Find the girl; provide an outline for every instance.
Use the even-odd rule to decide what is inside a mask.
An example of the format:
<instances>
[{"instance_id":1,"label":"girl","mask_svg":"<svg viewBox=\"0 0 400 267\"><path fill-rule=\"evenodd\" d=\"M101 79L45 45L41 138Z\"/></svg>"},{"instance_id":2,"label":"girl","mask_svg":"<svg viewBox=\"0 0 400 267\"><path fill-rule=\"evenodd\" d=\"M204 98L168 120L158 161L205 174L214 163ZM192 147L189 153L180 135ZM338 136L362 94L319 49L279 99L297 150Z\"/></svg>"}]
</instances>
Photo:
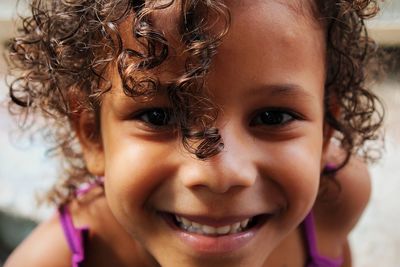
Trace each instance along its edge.
<instances>
[{"instance_id":1,"label":"girl","mask_svg":"<svg viewBox=\"0 0 400 267\"><path fill-rule=\"evenodd\" d=\"M165 267L188 266L351 266L347 236L361 215L369 196L368 174L356 158L349 161L350 155L362 151L366 159L371 154L361 148L365 141L375 139L382 119L377 98L365 87L366 67L376 48L365 32L363 19L374 15L378 9L373 1L349 0L311 1L248 0L236 1L204 0L116 1L64 0L48 1L32 0L32 16L23 20L22 35L11 44L11 62L22 71L10 87L13 111L25 115L42 114L66 160L66 178L50 197L59 204L59 212L41 225L20 245L6 263L6 267L23 266L161 266ZM339 150L329 144L334 130L338 132Z\"/></svg>"}]
</instances>

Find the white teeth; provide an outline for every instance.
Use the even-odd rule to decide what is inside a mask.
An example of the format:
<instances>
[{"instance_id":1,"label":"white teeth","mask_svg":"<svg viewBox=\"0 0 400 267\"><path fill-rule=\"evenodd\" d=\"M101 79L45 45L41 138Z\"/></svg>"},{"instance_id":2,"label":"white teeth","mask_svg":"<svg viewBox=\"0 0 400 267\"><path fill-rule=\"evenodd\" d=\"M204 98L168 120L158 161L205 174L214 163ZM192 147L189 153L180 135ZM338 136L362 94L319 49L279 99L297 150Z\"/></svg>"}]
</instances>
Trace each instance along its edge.
<instances>
[{"instance_id":1,"label":"white teeth","mask_svg":"<svg viewBox=\"0 0 400 267\"><path fill-rule=\"evenodd\" d=\"M249 219L246 219L240 222L240 226L243 228L247 227L248 223L249 223Z\"/></svg>"},{"instance_id":2,"label":"white teeth","mask_svg":"<svg viewBox=\"0 0 400 267\"><path fill-rule=\"evenodd\" d=\"M192 226L188 227L186 230L189 232L196 232L197 229Z\"/></svg>"},{"instance_id":3,"label":"white teeth","mask_svg":"<svg viewBox=\"0 0 400 267\"><path fill-rule=\"evenodd\" d=\"M181 217L181 223L185 226L190 227L191 226L191 222L185 218L183 217Z\"/></svg>"},{"instance_id":4,"label":"white teeth","mask_svg":"<svg viewBox=\"0 0 400 267\"><path fill-rule=\"evenodd\" d=\"M196 233L206 235L222 235L238 233L245 230L248 225L250 218L245 219L245 220L228 225L217 227L215 227L207 225L203 225L196 222L189 221L189 220L183 217L177 216L175 216L176 220L181 228L187 231L192 233Z\"/></svg>"},{"instance_id":5,"label":"white teeth","mask_svg":"<svg viewBox=\"0 0 400 267\"><path fill-rule=\"evenodd\" d=\"M191 222L192 226L198 229L199 229L203 226L200 224L195 222Z\"/></svg>"},{"instance_id":6,"label":"white teeth","mask_svg":"<svg viewBox=\"0 0 400 267\"><path fill-rule=\"evenodd\" d=\"M231 226L230 225L226 225L228 226L218 227L216 232L221 235L229 233L231 229Z\"/></svg>"},{"instance_id":7,"label":"white teeth","mask_svg":"<svg viewBox=\"0 0 400 267\"><path fill-rule=\"evenodd\" d=\"M206 225L202 225L201 229L203 233L204 232L206 234L210 235L215 234L217 229L214 227L213 227Z\"/></svg>"},{"instance_id":8,"label":"white teeth","mask_svg":"<svg viewBox=\"0 0 400 267\"><path fill-rule=\"evenodd\" d=\"M240 226L240 222L236 222L238 223L233 223L235 224L231 225L231 231L229 232L234 233L235 233L239 232Z\"/></svg>"}]
</instances>

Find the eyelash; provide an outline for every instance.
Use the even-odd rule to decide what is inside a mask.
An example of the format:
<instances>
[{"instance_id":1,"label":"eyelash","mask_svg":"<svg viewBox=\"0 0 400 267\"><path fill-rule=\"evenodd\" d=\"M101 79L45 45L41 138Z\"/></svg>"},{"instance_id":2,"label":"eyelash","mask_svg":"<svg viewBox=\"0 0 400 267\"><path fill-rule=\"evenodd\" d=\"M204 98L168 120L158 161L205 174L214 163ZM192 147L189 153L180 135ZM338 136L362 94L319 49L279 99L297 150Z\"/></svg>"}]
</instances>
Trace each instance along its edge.
<instances>
[{"instance_id":1,"label":"eyelash","mask_svg":"<svg viewBox=\"0 0 400 267\"><path fill-rule=\"evenodd\" d=\"M273 108L275 109L269 109L258 111L250 122L250 126L282 127L296 120L300 120L303 118L295 112L283 109ZM171 110L167 108L151 108L147 109L138 111L134 116L133 114L133 119L141 121L149 127L156 130L160 129L169 128L175 124L175 120L171 117Z\"/></svg>"},{"instance_id":2,"label":"eyelash","mask_svg":"<svg viewBox=\"0 0 400 267\"><path fill-rule=\"evenodd\" d=\"M161 129L171 127L175 122L171 115L171 110L167 108L149 108L147 109L141 110L137 112L133 115L133 119L140 121L147 125L149 127L153 129ZM149 116L154 116L152 117Z\"/></svg>"},{"instance_id":3,"label":"eyelash","mask_svg":"<svg viewBox=\"0 0 400 267\"><path fill-rule=\"evenodd\" d=\"M300 115L295 112L288 110L276 108L272 109L265 109L267 110L258 111L251 121L249 126L257 126L278 127L282 127L296 120L301 120L302 118Z\"/></svg>"}]
</instances>

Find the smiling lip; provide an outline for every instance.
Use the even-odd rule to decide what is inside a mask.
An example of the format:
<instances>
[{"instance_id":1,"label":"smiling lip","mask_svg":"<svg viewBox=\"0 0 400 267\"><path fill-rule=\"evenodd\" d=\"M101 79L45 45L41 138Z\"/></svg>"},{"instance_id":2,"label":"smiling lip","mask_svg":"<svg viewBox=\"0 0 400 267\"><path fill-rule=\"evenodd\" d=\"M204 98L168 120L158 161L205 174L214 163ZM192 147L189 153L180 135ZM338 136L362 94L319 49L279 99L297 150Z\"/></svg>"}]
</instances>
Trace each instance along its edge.
<instances>
[{"instance_id":1,"label":"smiling lip","mask_svg":"<svg viewBox=\"0 0 400 267\"><path fill-rule=\"evenodd\" d=\"M187 220L195 222L203 225L207 225L215 227L218 227L233 224L237 222L240 222L251 218L256 216L233 216L218 218L216 219L204 216L193 216L178 214L173 214L176 216L182 217L187 219Z\"/></svg>"},{"instance_id":2,"label":"smiling lip","mask_svg":"<svg viewBox=\"0 0 400 267\"><path fill-rule=\"evenodd\" d=\"M235 216L215 219L203 216L191 216L167 214L163 216L169 225L177 236L185 246L190 248L197 253L205 255L210 255L225 254L239 249L243 247L251 241L257 233L261 226L267 221L270 216L266 214L257 216ZM226 231L222 234L216 232L207 234L203 232L195 231L184 228L181 223L177 222L174 218L178 218L180 217L191 221L192 223L214 227L221 229L230 225L236 225L252 219L258 218L258 223L252 226L245 226L242 228L236 228L236 230ZM177 223L181 225L182 226L178 226Z\"/></svg>"}]
</instances>

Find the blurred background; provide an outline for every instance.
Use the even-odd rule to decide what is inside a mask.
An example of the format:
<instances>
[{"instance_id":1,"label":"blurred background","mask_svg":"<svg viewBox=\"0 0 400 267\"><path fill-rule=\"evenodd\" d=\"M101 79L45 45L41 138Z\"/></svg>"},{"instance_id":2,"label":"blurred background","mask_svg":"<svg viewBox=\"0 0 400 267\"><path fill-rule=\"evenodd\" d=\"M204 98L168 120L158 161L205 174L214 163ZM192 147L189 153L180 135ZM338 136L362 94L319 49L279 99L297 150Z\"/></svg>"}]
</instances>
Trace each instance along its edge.
<instances>
[{"instance_id":1,"label":"blurred background","mask_svg":"<svg viewBox=\"0 0 400 267\"><path fill-rule=\"evenodd\" d=\"M400 0L386 0L383 5L381 14L368 23L370 33L388 54L389 72L384 80L375 84L374 89L383 100L386 108L385 133L385 151L381 160L370 168L372 176L373 191L370 203L359 224L350 237L353 253L354 267L395 267L400 266L400 209L398 198L400 187L400 37ZM53 208L44 205L38 206L37 200L54 182L57 175L57 160L46 156L46 147L38 135L34 138L22 135L17 129L17 125L9 116L6 103L8 92L5 82L5 77L7 70L4 58L0 57L0 64L0 267L9 253L33 228L37 223L46 218L53 212ZM0 54L4 53L4 46L9 38L15 34L16 0L0 0ZM23 0L18 5L18 13L26 12Z\"/></svg>"}]
</instances>

